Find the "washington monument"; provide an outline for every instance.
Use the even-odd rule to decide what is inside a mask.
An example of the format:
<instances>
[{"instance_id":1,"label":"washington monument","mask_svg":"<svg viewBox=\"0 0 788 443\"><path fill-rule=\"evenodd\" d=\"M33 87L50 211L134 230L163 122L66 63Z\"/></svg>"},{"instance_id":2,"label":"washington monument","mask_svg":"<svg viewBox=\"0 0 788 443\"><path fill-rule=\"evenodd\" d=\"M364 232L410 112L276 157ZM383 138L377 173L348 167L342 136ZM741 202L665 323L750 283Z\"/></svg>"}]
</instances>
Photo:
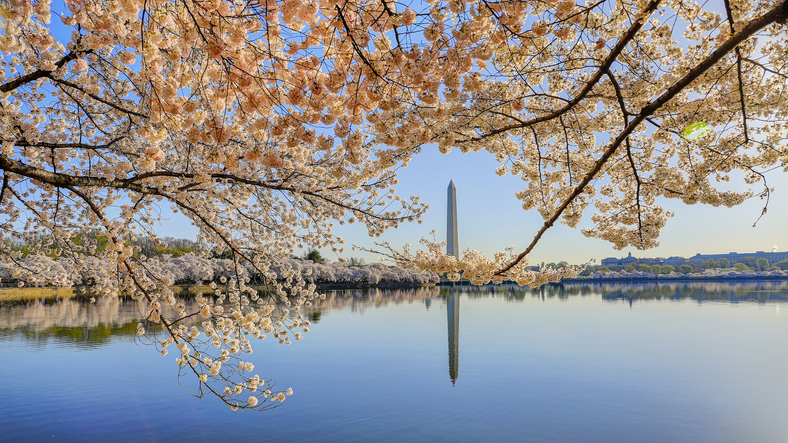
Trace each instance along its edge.
<instances>
[{"instance_id":1,"label":"washington monument","mask_svg":"<svg viewBox=\"0 0 788 443\"><path fill-rule=\"evenodd\" d=\"M449 374L453 385L455 385L458 375L459 361L458 357L459 353L459 294L455 295L448 295L447 304L448 335L449 367ZM459 260L458 232L457 225L456 188L451 180L447 190L447 242L446 253L453 256Z\"/></svg>"},{"instance_id":2,"label":"washington monument","mask_svg":"<svg viewBox=\"0 0 788 443\"><path fill-rule=\"evenodd\" d=\"M450 181L447 191L447 241L446 252L448 255L452 255L459 260L459 250L458 239L457 218L456 195L456 189L452 181Z\"/></svg>"}]
</instances>

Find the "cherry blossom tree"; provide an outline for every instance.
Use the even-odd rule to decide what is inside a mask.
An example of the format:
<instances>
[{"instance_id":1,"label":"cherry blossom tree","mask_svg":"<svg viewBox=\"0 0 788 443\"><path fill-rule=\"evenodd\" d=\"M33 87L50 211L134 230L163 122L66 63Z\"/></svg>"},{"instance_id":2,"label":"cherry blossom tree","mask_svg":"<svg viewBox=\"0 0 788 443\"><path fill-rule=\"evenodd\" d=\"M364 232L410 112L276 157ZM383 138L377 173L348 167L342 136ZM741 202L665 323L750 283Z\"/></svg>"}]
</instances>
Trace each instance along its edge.
<instances>
[{"instance_id":1,"label":"cherry blossom tree","mask_svg":"<svg viewBox=\"0 0 788 443\"><path fill-rule=\"evenodd\" d=\"M442 150L487 151L500 163L497 173L521 176L525 186L517 195L526 210L536 209L546 221L526 249L504 251L490 258L469 250L458 260L444 253L441 243L425 239L422 251L385 249L399 264L470 278L475 283L508 279L532 286L577 273L575 268L528 270L526 256L555 222L577 226L589 205L595 210L585 234L611 241L617 247L652 248L671 213L657 203L658 198L676 198L688 203L734 206L756 193L768 198L767 171L785 167L788 37L786 0L726 0L715 9L685 0L592 0L581 5L572 0L468 0L395 2L388 0L65 0L62 10L53 10L49 0L1 0L0 4L2 67L0 71L0 224L2 260L19 267L24 256L11 245L22 239L37 245L33 255L56 256L78 268L90 256L108 264L114 278L99 290L108 295L128 293L148 301L147 323L158 325L170 336L159 344L179 348L178 364L199 378L200 388L218 395L233 408L261 408L287 396L263 387L239 356L251 349L250 338L272 333L288 344L291 330L307 324L296 312L315 295L315 287L283 260L299 248L331 248L341 252L343 241L331 231L335 223L363 223L373 237L406 221L418 221L426 208L416 197L402 199L393 192L397 171L430 143ZM161 204L183 213L200 229L200 242L229 254L231 266L213 271L229 284L217 290L217 303L188 313L167 288L176 276L134 249L134 238L153 236ZM748 184L761 183L763 192L732 192L724 183L740 177ZM263 295L246 285L251 268L273 291ZM75 241L75 234L87 227L104 233L106 246L96 238ZM181 319L200 316L202 328L187 328ZM173 305L177 315L164 315L161 304ZM216 348L211 357L200 343Z\"/></svg>"},{"instance_id":2,"label":"cherry blossom tree","mask_svg":"<svg viewBox=\"0 0 788 443\"><path fill-rule=\"evenodd\" d=\"M425 251L397 251L385 243L383 252L399 261L449 271L452 278L462 275L477 283L513 279L522 284L537 285L556 277L545 272L528 273L526 256L556 221L576 227L589 204L594 206L593 225L583 234L611 241L617 249L632 246L643 250L657 245L658 233L672 214L656 202L658 198L681 199L684 203L734 206L753 196L770 197L766 172L787 167L788 153L786 146L786 18L788 11L785 2L724 2L716 12L693 2L589 2L582 6L571 1L447 3L436 3L425 36L437 42L431 47L401 51L421 69L435 53L434 64L447 63L457 70L438 69L443 77L434 106L405 105L377 119L395 127L426 126L443 153L457 147L464 152L486 150L501 163L496 173L520 176L526 185L517 195L526 210L537 209L546 221L525 249L497 254L492 260L470 250L459 261L443 253L444 244L424 238ZM733 192L725 183L736 177L762 188L756 192ZM439 115L423 125L415 123L431 111ZM385 133L378 135L382 142L389 142Z\"/></svg>"}]
</instances>

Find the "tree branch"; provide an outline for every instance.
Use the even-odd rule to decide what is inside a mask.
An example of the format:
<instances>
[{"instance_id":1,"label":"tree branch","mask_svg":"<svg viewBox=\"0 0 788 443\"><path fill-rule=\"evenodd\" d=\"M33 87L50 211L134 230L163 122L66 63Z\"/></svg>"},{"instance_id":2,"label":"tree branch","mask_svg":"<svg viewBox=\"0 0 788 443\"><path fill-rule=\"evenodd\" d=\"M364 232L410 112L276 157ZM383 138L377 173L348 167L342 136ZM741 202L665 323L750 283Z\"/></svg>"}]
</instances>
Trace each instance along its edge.
<instances>
[{"instance_id":1,"label":"tree branch","mask_svg":"<svg viewBox=\"0 0 788 443\"><path fill-rule=\"evenodd\" d=\"M624 36L619 40L617 45L613 48L599 68L591 78L572 100L563 107L544 116L535 118L524 122L495 129L485 134L479 136L457 141L458 144L473 142L482 140L491 136L517 129L523 128L554 119L572 109L585 98L608 70L624 49L640 30L646 21L646 17L652 13L656 9L661 0L652 0L643 11L641 19L635 21Z\"/></svg>"},{"instance_id":2,"label":"tree branch","mask_svg":"<svg viewBox=\"0 0 788 443\"><path fill-rule=\"evenodd\" d=\"M749 137L748 132L744 90L743 91L742 70L742 58L738 44L735 49L737 69L738 85L742 118L745 144L749 142ZM734 24L734 20L730 4L730 0L724 0L726 11L731 33L735 33Z\"/></svg>"},{"instance_id":3,"label":"tree branch","mask_svg":"<svg viewBox=\"0 0 788 443\"><path fill-rule=\"evenodd\" d=\"M56 143L40 142L32 143L24 139L15 141L13 145L23 147L38 147L54 149L75 149L96 150L107 149L121 140L125 138L125 136L121 136L115 138L104 144L96 145L91 145L83 143Z\"/></svg>"},{"instance_id":4,"label":"tree branch","mask_svg":"<svg viewBox=\"0 0 788 443\"><path fill-rule=\"evenodd\" d=\"M16 89L23 85L46 77L51 78L52 73L67 63L76 59L82 55L84 55L94 52L91 50L85 50L81 51L74 51L67 54L57 62L55 63L56 69L51 71L49 70L38 70L22 76L16 79L2 85L0 85L0 92L6 93Z\"/></svg>"},{"instance_id":5,"label":"tree branch","mask_svg":"<svg viewBox=\"0 0 788 443\"><path fill-rule=\"evenodd\" d=\"M679 80L657 99L647 104L611 143L582 181L557 209L551 218L546 221L527 248L505 267L495 272L495 275L502 275L517 264L531 252L543 235L560 217L565 210L584 190L616 151L621 144L634 130L639 124L683 90L741 43L765 27L776 22L785 21L788 16L788 0L784 1L760 17L751 21L746 27L731 37Z\"/></svg>"},{"instance_id":6,"label":"tree branch","mask_svg":"<svg viewBox=\"0 0 788 443\"><path fill-rule=\"evenodd\" d=\"M372 71L375 76L382 79L384 78L381 76L367 59L363 53L363 52L356 42L339 6L340 5L335 5L335 7L348 36L351 40L352 45L359 56L362 60Z\"/></svg>"}]
</instances>

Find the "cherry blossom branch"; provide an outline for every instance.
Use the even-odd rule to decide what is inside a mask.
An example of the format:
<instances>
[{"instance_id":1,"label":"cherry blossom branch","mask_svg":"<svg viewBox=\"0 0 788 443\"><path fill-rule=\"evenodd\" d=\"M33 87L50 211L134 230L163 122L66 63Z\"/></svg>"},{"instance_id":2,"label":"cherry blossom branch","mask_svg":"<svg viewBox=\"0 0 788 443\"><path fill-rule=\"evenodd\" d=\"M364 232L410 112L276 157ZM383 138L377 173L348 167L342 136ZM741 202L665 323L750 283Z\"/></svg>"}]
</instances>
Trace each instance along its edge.
<instances>
[{"instance_id":1,"label":"cherry blossom branch","mask_svg":"<svg viewBox=\"0 0 788 443\"><path fill-rule=\"evenodd\" d=\"M751 21L739 32L732 36L669 88L661 96L647 104L610 144L585 177L543 225L527 248L506 266L495 272L495 275L502 275L521 261L532 251L544 234L559 218L568 206L579 196L616 151L621 144L634 130L638 125L682 91L730 52L738 45L772 23L783 21L788 17L788 0L785 0L761 16Z\"/></svg>"},{"instance_id":2,"label":"cherry blossom branch","mask_svg":"<svg viewBox=\"0 0 788 443\"><path fill-rule=\"evenodd\" d=\"M749 136L748 134L747 119L744 89L742 77L742 56L738 44L735 48L736 62L737 68L738 86L740 103L742 115L742 119L744 138L745 143L749 143ZM730 0L724 0L724 2L731 33L735 33L734 20L730 4Z\"/></svg>"},{"instance_id":3,"label":"cherry blossom branch","mask_svg":"<svg viewBox=\"0 0 788 443\"><path fill-rule=\"evenodd\" d=\"M123 113L136 116L142 118L146 118L147 115L125 108L88 91L78 85L65 80L59 79L54 77L50 74L42 76L50 79L56 84L72 88L92 98L97 101Z\"/></svg>"},{"instance_id":4,"label":"cherry blossom branch","mask_svg":"<svg viewBox=\"0 0 788 443\"><path fill-rule=\"evenodd\" d=\"M91 176L81 176L58 173L51 172L33 167L11 158L4 154L0 154L0 169L17 174L56 186L63 187L72 186L126 189L143 194L152 195L161 195L157 189L140 185L127 180L115 179L109 179Z\"/></svg>"},{"instance_id":5,"label":"cherry blossom branch","mask_svg":"<svg viewBox=\"0 0 788 443\"><path fill-rule=\"evenodd\" d=\"M163 315L159 314L158 322L164 327L173 342L177 344L183 342L184 345L190 347L196 352L198 349L194 342L173 329L176 324L184 318L171 321ZM137 273L129 263L128 258L123 258L122 263L126 270L127 274L132 281L134 285L143 295L148 302L152 304L157 297L149 291L139 279ZM101 221L105 226L112 237L113 242L121 242L118 238L110 232L107 225L107 221L103 213L87 195L81 191L72 187L65 187L83 200L91 210ZM199 381L201 391L204 386L213 394L219 398L227 405L233 407L238 407L237 402L231 402L225 395L214 390L212 386L201 378L199 373L190 359L186 356L189 367ZM220 373L218 377L229 384L229 379ZM204 364L202 359L197 357L192 358L201 365ZM237 335L243 335L239 325ZM191 315L201 314L201 312L196 312ZM236 259L235 263L237 270L238 263ZM268 387L274 387L269 382ZM245 409L248 407L239 405Z\"/></svg>"},{"instance_id":6,"label":"cherry blossom branch","mask_svg":"<svg viewBox=\"0 0 788 443\"><path fill-rule=\"evenodd\" d=\"M513 130L535 125L544 122L552 120L569 111L581 102L591 91L610 68L614 62L630 42L637 34L640 30L648 17L655 11L661 0L651 0L637 19L621 38L602 63L591 78L587 81L585 85L572 100L563 107L543 116L534 118L521 123L511 125L498 128L481 135L457 141L458 144L480 141L486 138Z\"/></svg>"},{"instance_id":7,"label":"cherry blossom branch","mask_svg":"<svg viewBox=\"0 0 788 443\"><path fill-rule=\"evenodd\" d=\"M746 57L740 57L742 60L752 64L758 67L766 72L788 79L788 75L775 70L769 68L765 66L757 61L750 59Z\"/></svg>"},{"instance_id":8,"label":"cherry blossom branch","mask_svg":"<svg viewBox=\"0 0 788 443\"><path fill-rule=\"evenodd\" d=\"M3 175L3 179L2 188L0 188L0 204L1 206L4 199L5 193L5 191L9 188L8 179L9 181L8 174L4 173Z\"/></svg>"},{"instance_id":9,"label":"cherry blossom branch","mask_svg":"<svg viewBox=\"0 0 788 443\"><path fill-rule=\"evenodd\" d=\"M119 136L104 144L94 145L82 143L62 143L40 142L30 142L25 139L22 139L14 141L14 146L25 147L39 147L53 149L73 149L98 150L109 149L118 142L126 138L125 136Z\"/></svg>"},{"instance_id":10,"label":"cherry blossom branch","mask_svg":"<svg viewBox=\"0 0 788 443\"><path fill-rule=\"evenodd\" d=\"M626 137L625 141L627 157L634 177L636 181L636 194L635 198L638 221L638 233L640 241L640 245L644 246L641 200L641 192L642 182L632 155L630 139ZM608 76L614 88L621 112L625 128L629 121L630 114L626 108L626 104L619 85L615 77L612 72L608 71Z\"/></svg>"},{"instance_id":11,"label":"cherry blossom branch","mask_svg":"<svg viewBox=\"0 0 788 443\"><path fill-rule=\"evenodd\" d=\"M363 52L357 43L350 28L347 23L342 13L342 11L338 4L334 6L346 31L347 36L351 39L352 46L361 59L371 70L376 77L383 79L385 77L382 77L367 59L363 53Z\"/></svg>"},{"instance_id":12,"label":"cherry blossom branch","mask_svg":"<svg viewBox=\"0 0 788 443\"><path fill-rule=\"evenodd\" d=\"M75 60L81 56L89 54L93 52L92 50L82 50L80 51L71 51L55 63L56 69L54 70L37 70L17 78L7 83L0 85L0 92L5 93L16 89L28 83L34 82L40 78L52 78L52 72L56 71L61 68L67 63Z\"/></svg>"}]
</instances>

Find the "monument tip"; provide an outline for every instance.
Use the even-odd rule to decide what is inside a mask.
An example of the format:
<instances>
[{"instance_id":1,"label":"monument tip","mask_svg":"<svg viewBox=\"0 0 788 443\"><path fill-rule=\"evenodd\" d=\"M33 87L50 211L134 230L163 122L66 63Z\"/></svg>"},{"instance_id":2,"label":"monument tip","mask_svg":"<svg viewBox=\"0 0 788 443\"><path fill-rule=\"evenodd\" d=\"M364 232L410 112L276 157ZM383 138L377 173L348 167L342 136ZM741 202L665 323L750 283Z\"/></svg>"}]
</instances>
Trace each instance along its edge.
<instances>
[{"instance_id":1,"label":"monument tip","mask_svg":"<svg viewBox=\"0 0 788 443\"><path fill-rule=\"evenodd\" d=\"M459 260L458 232L457 227L457 219L456 196L457 191L452 180L451 180L447 189L447 239L446 252L448 255L452 255Z\"/></svg>"}]
</instances>

